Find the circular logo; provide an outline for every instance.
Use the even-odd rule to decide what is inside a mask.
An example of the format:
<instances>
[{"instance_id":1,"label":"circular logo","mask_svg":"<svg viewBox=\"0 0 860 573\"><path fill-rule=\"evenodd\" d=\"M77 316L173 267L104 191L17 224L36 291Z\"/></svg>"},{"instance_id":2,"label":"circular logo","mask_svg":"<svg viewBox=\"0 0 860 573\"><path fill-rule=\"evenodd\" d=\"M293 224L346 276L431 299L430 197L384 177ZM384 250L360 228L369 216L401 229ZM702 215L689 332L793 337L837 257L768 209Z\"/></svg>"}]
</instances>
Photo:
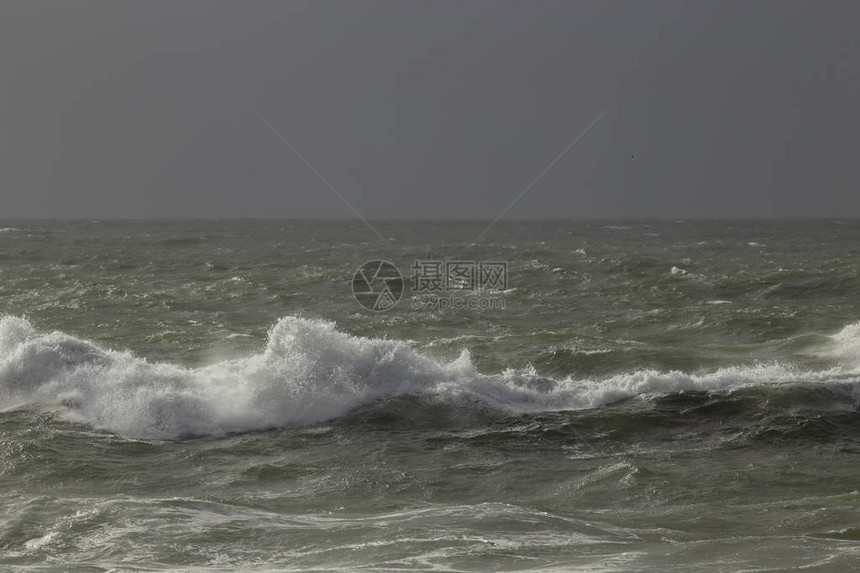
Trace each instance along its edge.
<instances>
[{"instance_id":1,"label":"circular logo","mask_svg":"<svg viewBox=\"0 0 860 573\"><path fill-rule=\"evenodd\" d=\"M391 309L400 301L404 288L404 284L402 276L398 269L392 264L386 261L374 260L365 263L358 268L354 275L352 283L352 291L355 299L363 307L369 310L382 312Z\"/></svg>"}]
</instances>

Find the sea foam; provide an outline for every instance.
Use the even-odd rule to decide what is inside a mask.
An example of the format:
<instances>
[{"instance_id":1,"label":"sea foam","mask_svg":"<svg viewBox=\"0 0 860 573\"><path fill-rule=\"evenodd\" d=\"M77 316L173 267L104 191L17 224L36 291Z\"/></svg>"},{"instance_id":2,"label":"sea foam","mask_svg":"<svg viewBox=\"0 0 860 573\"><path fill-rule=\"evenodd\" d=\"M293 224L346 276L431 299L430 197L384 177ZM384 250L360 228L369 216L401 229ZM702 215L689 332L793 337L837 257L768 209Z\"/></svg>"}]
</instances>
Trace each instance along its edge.
<instances>
[{"instance_id":1,"label":"sea foam","mask_svg":"<svg viewBox=\"0 0 860 573\"><path fill-rule=\"evenodd\" d=\"M359 337L338 331L332 322L286 316L270 329L266 346L258 355L199 368L188 368L167 363L151 363L128 352L108 350L61 332L40 333L25 319L7 316L0 319L0 409L6 410L30 406L53 407L73 421L133 437L174 438L191 435L213 435L278 427L307 425L339 417L359 406L396 396L413 395L427 401L503 409L515 413L592 408L636 396L662 395L683 391L717 391L757 385L845 379L844 367L818 372L801 372L778 364L725 368L703 374L643 370L598 380L553 379L542 377L530 368L486 375L477 371L466 350L455 360L446 364L421 354L402 341ZM832 337L834 346L850 353L860 347L860 324Z\"/></svg>"},{"instance_id":2,"label":"sea foam","mask_svg":"<svg viewBox=\"0 0 860 573\"><path fill-rule=\"evenodd\" d=\"M838 333L830 337L830 342L820 354L823 356L834 358L841 364L850 368L860 368L860 322L847 325Z\"/></svg>"}]
</instances>

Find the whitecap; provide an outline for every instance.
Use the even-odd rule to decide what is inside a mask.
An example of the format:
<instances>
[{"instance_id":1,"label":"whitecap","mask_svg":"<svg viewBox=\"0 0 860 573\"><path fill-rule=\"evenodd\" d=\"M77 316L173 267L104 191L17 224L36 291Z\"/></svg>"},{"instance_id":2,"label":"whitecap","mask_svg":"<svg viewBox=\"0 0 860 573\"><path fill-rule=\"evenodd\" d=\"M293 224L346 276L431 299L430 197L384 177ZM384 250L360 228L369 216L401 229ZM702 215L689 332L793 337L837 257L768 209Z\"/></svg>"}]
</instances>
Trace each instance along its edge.
<instances>
[{"instance_id":1,"label":"whitecap","mask_svg":"<svg viewBox=\"0 0 860 573\"><path fill-rule=\"evenodd\" d=\"M541 376L532 368L506 370L498 374L479 373L466 350L454 362L440 362L418 352L404 341L359 337L338 331L332 322L292 317L283 318L269 330L267 344L260 354L193 369L167 363L151 363L128 352L111 351L61 332L39 333L24 318L4 317L0 321L0 409L64 405L57 414L90 426L138 438L173 438L189 435L213 435L277 427L304 426L338 418L363 404L405 395L460 405L477 404L518 413L593 408L627 398L690 391L720 391L756 385L837 380L844 384L845 370L840 368L817 372L804 372L778 364L722 368L710 373L691 374L678 371L641 370L600 379L554 379ZM843 360L856 364L860 359L860 323L847 327L833 338Z\"/></svg>"}]
</instances>

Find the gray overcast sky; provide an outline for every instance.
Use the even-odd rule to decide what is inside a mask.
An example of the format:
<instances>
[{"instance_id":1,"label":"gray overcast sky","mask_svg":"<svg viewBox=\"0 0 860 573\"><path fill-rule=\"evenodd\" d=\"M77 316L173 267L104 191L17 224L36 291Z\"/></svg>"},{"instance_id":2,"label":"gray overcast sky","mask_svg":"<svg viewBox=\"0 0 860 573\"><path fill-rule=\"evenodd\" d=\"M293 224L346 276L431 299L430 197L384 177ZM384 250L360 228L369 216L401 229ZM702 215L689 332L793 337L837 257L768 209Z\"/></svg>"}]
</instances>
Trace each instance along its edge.
<instances>
[{"instance_id":1,"label":"gray overcast sky","mask_svg":"<svg viewBox=\"0 0 860 573\"><path fill-rule=\"evenodd\" d=\"M431 1L273 2L155 1L49 2L4 0L0 10L0 217L354 217L351 213L255 115L257 109L366 217L494 218L608 105L606 116L510 211L506 217L860 217L860 2Z\"/></svg>"}]
</instances>

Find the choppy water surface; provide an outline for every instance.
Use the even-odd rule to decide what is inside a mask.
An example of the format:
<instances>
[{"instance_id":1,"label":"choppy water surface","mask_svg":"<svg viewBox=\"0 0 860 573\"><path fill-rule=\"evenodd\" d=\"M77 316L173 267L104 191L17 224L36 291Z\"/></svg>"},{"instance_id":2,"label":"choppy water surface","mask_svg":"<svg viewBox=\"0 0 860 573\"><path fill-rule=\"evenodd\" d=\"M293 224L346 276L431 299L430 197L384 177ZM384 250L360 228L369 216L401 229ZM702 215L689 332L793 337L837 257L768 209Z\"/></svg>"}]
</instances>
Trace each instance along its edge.
<instances>
[{"instance_id":1,"label":"choppy water surface","mask_svg":"<svg viewBox=\"0 0 860 573\"><path fill-rule=\"evenodd\" d=\"M851 570L860 564L860 296L860 222L655 221L499 223L480 244L469 246L483 223L378 222L386 244L355 223L276 221L145 222L44 222L0 221L0 565L47 570L198 570L680 571ZM508 264L506 288L469 295L503 299L504 309L416 310L408 279L414 261L502 261ZM352 297L353 275L362 262L387 259L403 272L407 291L398 305L387 312L367 312Z\"/></svg>"}]
</instances>

